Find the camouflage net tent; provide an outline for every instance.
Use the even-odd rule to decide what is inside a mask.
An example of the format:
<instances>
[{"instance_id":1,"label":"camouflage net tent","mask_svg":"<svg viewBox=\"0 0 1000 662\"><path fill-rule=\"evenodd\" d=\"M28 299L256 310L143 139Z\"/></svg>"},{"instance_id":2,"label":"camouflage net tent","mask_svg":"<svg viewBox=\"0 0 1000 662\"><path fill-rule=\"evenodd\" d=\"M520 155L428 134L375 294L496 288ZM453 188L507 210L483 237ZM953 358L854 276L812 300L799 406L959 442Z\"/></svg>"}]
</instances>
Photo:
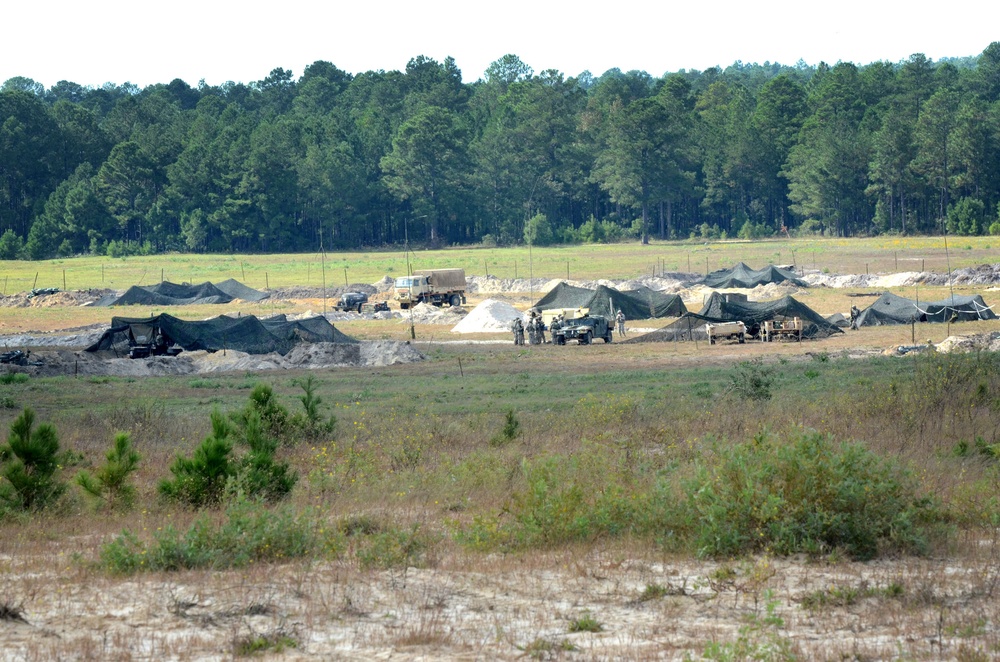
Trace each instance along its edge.
<instances>
[{"instance_id":1,"label":"camouflage net tent","mask_svg":"<svg viewBox=\"0 0 1000 662\"><path fill-rule=\"evenodd\" d=\"M859 314L855 322L856 327L867 326L906 324L917 322L945 323L951 321L967 321L997 319L997 315L986 304L980 295L968 296L954 296L944 300L932 302L921 302L886 292Z\"/></svg>"},{"instance_id":2,"label":"camouflage net tent","mask_svg":"<svg viewBox=\"0 0 1000 662\"><path fill-rule=\"evenodd\" d=\"M691 340L708 340L705 324L732 321L743 321L751 335L756 335L764 321L772 320L784 321L798 317L804 322L802 338L823 338L843 331L804 304L789 296L774 301L760 302L739 301L717 292L712 294L707 303L699 313L687 313L671 324L659 330L629 339L624 342L661 342Z\"/></svg>"},{"instance_id":3,"label":"camouflage net tent","mask_svg":"<svg viewBox=\"0 0 1000 662\"><path fill-rule=\"evenodd\" d=\"M159 306L176 305L221 304L229 303L236 299L251 301L260 301L268 298L270 294L250 288L235 280L231 279L217 284L207 282L197 285L176 284L166 281L150 287L133 286L120 296L111 295L95 302L95 306L140 305L154 305Z\"/></svg>"},{"instance_id":4,"label":"camouflage net tent","mask_svg":"<svg viewBox=\"0 0 1000 662\"><path fill-rule=\"evenodd\" d=\"M559 308L588 308L591 315L601 315L612 319L617 311L621 309L628 320L668 317L677 317L688 311L679 295L668 294L643 287L635 290L621 291L604 286L599 286L595 289L575 287L562 281L533 306L541 311Z\"/></svg>"},{"instance_id":5,"label":"camouflage net tent","mask_svg":"<svg viewBox=\"0 0 1000 662\"><path fill-rule=\"evenodd\" d=\"M297 320L289 320L283 315L262 319L252 316L229 317L223 316L201 321L185 321L166 314L148 318L113 317L111 326L93 346L87 348L87 352L112 351L121 356L129 354L129 336L149 335L149 330L159 328L169 344L176 344L188 351L201 350L215 351L227 349L254 354L278 353L284 355L301 342L356 343L356 340L338 331L326 318L319 316Z\"/></svg>"},{"instance_id":6,"label":"camouflage net tent","mask_svg":"<svg viewBox=\"0 0 1000 662\"><path fill-rule=\"evenodd\" d=\"M755 270L741 262L730 269L718 270L708 274L702 282L705 286L716 289L727 288L742 288L751 289L759 285L788 282L800 287L808 287L807 283L799 278L793 273L770 264L762 270Z\"/></svg>"}]
</instances>

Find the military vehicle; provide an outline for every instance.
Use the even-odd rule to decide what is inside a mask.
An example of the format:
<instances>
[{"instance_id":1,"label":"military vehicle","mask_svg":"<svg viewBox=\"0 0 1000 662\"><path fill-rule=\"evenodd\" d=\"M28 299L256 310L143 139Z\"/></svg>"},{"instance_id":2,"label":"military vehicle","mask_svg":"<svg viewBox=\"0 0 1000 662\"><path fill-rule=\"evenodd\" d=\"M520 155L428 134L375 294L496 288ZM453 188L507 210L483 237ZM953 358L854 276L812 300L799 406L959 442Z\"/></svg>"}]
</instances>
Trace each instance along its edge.
<instances>
[{"instance_id":1,"label":"military vehicle","mask_svg":"<svg viewBox=\"0 0 1000 662\"><path fill-rule=\"evenodd\" d=\"M706 324L706 330L710 344L714 344L720 340L725 339L737 340L738 343L744 344L747 334L747 328L743 321L733 321L729 322L723 322Z\"/></svg>"},{"instance_id":2,"label":"military vehicle","mask_svg":"<svg viewBox=\"0 0 1000 662\"><path fill-rule=\"evenodd\" d=\"M580 345L591 344L595 338L602 338L605 343L612 343L613 321L603 316L591 316L585 312L581 316L570 319L566 319L549 325L552 343L559 345L565 345L568 339L576 339Z\"/></svg>"},{"instance_id":3,"label":"military vehicle","mask_svg":"<svg viewBox=\"0 0 1000 662\"><path fill-rule=\"evenodd\" d=\"M400 304L401 309L405 310L420 303L429 303L436 306L442 306L448 304L452 306L458 306L466 303L465 291L466 282L464 269L454 269L420 270L414 271L413 275L396 278L394 285L395 290L394 297Z\"/></svg>"},{"instance_id":4,"label":"military vehicle","mask_svg":"<svg viewBox=\"0 0 1000 662\"><path fill-rule=\"evenodd\" d=\"M25 366L29 365L30 351L26 352L21 350L12 350L0 354L0 363L5 364L21 366Z\"/></svg>"},{"instance_id":5,"label":"military vehicle","mask_svg":"<svg viewBox=\"0 0 1000 662\"><path fill-rule=\"evenodd\" d=\"M369 302L362 304L359 312L369 314L373 314L377 312L387 312L391 309L386 301L378 301L376 302Z\"/></svg>"},{"instance_id":6,"label":"military vehicle","mask_svg":"<svg viewBox=\"0 0 1000 662\"><path fill-rule=\"evenodd\" d=\"M133 324L128 327L129 358L133 359L146 358L153 356L177 356L184 350L167 336L159 326L152 324Z\"/></svg>"},{"instance_id":7,"label":"military vehicle","mask_svg":"<svg viewBox=\"0 0 1000 662\"><path fill-rule=\"evenodd\" d=\"M368 295L360 292L344 292L340 297L334 309L340 311L352 311L360 313L364 304L368 302Z\"/></svg>"}]
</instances>

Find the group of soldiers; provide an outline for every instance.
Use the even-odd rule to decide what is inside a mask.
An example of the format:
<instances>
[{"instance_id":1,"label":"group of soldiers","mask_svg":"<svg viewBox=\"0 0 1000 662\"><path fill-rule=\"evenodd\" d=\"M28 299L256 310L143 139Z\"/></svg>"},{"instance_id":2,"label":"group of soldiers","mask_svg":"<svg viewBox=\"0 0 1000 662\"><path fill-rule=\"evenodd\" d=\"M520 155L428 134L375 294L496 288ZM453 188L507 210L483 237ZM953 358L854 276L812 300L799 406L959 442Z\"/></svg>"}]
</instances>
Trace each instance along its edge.
<instances>
[{"instance_id":1,"label":"group of soldiers","mask_svg":"<svg viewBox=\"0 0 1000 662\"><path fill-rule=\"evenodd\" d=\"M528 340L529 344L534 345L546 343L545 336L546 326L543 321L540 313L536 309L530 310L527 325L525 325L520 317L516 318L512 324L512 329L514 336L514 345L525 345L525 332L527 332Z\"/></svg>"},{"instance_id":2,"label":"group of soldiers","mask_svg":"<svg viewBox=\"0 0 1000 662\"><path fill-rule=\"evenodd\" d=\"M526 331L528 338L528 344L534 345L546 343L545 335L546 327L539 311L534 308L530 310L527 325L518 317L512 322L511 329L513 333L515 345L524 345ZM615 317L620 338L626 336L625 323L626 319L623 311L619 309ZM560 313L553 318L548 328L553 333L561 327L564 322L564 316Z\"/></svg>"}]
</instances>

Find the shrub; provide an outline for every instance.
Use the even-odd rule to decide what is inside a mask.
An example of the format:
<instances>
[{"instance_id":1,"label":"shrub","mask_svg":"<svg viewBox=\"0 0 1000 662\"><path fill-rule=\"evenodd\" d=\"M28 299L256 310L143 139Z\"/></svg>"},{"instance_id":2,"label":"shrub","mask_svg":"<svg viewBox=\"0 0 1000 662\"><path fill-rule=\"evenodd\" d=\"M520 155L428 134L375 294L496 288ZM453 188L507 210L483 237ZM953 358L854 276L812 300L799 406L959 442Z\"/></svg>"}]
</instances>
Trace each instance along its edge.
<instances>
[{"instance_id":1,"label":"shrub","mask_svg":"<svg viewBox=\"0 0 1000 662\"><path fill-rule=\"evenodd\" d=\"M498 447L506 445L517 438L521 433L520 424L513 409L508 409L505 415L505 422L499 433L490 439L490 445Z\"/></svg>"},{"instance_id":2,"label":"shrub","mask_svg":"<svg viewBox=\"0 0 1000 662\"><path fill-rule=\"evenodd\" d=\"M316 384L313 376L309 375L305 379L295 382L304 390L304 395L299 398L304 410L292 417L291 422L292 426L302 431L308 439L316 439L325 435L331 435L335 428L337 420L335 416L331 416L325 421L319 410L322 400L316 393Z\"/></svg>"},{"instance_id":3,"label":"shrub","mask_svg":"<svg viewBox=\"0 0 1000 662\"><path fill-rule=\"evenodd\" d=\"M841 550L855 559L870 559L885 551L920 553L926 549L928 529L941 518L934 502L918 494L916 481L893 460L883 459L858 444L839 444L817 432L802 432L789 444L779 444L763 435L750 442L719 448L711 460L699 462L695 476L685 484L690 521L700 522L693 535L700 555L725 556L770 550L778 554L807 553L815 554Z\"/></svg>"},{"instance_id":4,"label":"shrub","mask_svg":"<svg viewBox=\"0 0 1000 662\"><path fill-rule=\"evenodd\" d=\"M55 477L59 467L59 442L55 427L45 422L34 429L35 413L29 408L25 408L22 413L11 425L7 443L0 447L0 476L7 481L0 484L0 505L16 510L28 510L44 508L62 494L66 486Z\"/></svg>"},{"instance_id":5,"label":"shrub","mask_svg":"<svg viewBox=\"0 0 1000 662\"><path fill-rule=\"evenodd\" d=\"M84 470L77 474L75 481L89 496L105 503L109 508L130 508L134 500L135 489L128 481L130 476L137 468L141 456L132 447L130 437L127 433L118 433L115 437L112 448L106 453L106 463L97 469L93 475Z\"/></svg>"},{"instance_id":6,"label":"shrub","mask_svg":"<svg viewBox=\"0 0 1000 662\"><path fill-rule=\"evenodd\" d=\"M178 455L170 469L175 478L162 480L159 485L159 491L166 498L185 503L196 508L220 503L227 480L236 473L236 468L230 459L233 446L229 438L232 433L231 427L225 418L217 411L211 414L212 432L194 452L190 459Z\"/></svg>"},{"instance_id":7,"label":"shrub","mask_svg":"<svg viewBox=\"0 0 1000 662\"><path fill-rule=\"evenodd\" d=\"M146 545L130 531L125 531L100 549L100 563L107 570L115 573L130 574L139 571L177 570L203 568L221 569L246 566L251 563L281 561L313 555L320 556L335 553L342 548L342 536L334 529L324 529L319 519L310 511L298 515L288 508L272 511L246 501L238 501L227 509L224 520L217 524L206 514L195 520L187 531L182 533L169 526L158 532L151 543Z\"/></svg>"},{"instance_id":8,"label":"shrub","mask_svg":"<svg viewBox=\"0 0 1000 662\"><path fill-rule=\"evenodd\" d=\"M414 525L410 530L392 529L371 534L356 553L357 558L363 568L378 568L385 569L415 567L420 565L428 543L419 532L419 525Z\"/></svg>"},{"instance_id":9,"label":"shrub","mask_svg":"<svg viewBox=\"0 0 1000 662\"><path fill-rule=\"evenodd\" d=\"M761 358L757 358L749 361L744 361L736 364L730 378L730 389L740 396L750 400L756 401L769 400L772 396L771 388L774 382L773 368L765 367Z\"/></svg>"}]
</instances>

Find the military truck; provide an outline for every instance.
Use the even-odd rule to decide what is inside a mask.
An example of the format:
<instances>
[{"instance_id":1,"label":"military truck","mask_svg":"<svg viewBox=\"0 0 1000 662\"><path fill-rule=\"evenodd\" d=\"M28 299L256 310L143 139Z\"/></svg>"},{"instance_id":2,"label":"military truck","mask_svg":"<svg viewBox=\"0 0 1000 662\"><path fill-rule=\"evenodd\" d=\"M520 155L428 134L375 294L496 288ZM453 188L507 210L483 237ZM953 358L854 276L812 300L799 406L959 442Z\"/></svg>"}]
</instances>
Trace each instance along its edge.
<instances>
[{"instance_id":1,"label":"military truck","mask_svg":"<svg viewBox=\"0 0 1000 662\"><path fill-rule=\"evenodd\" d=\"M613 335L613 321L603 316L590 316L587 309L575 309L574 312L583 311L580 315L563 319L556 318L554 323L548 324L553 344L564 345L568 339L575 339L581 345L591 344L595 338L602 338L605 343L611 343Z\"/></svg>"},{"instance_id":2,"label":"military truck","mask_svg":"<svg viewBox=\"0 0 1000 662\"><path fill-rule=\"evenodd\" d=\"M747 333L747 329L745 323L741 321L732 321L730 322L723 322L706 324L706 330L710 344L716 344L719 340L728 339L735 340L741 344L745 343Z\"/></svg>"},{"instance_id":3,"label":"military truck","mask_svg":"<svg viewBox=\"0 0 1000 662\"><path fill-rule=\"evenodd\" d=\"M346 292L340 295L338 302L334 306L334 310L343 311L354 311L360 313L363 305L368 302L368 295L360 292Z\"/></svg>"},{"instance_id":4,"label":"military truck","mask_svg":"<svg viewBox=\"0 0 1000 662\"><path fill-rule=\"evenodd\" d=\"M448 304L452 306L458 306L466 303L465 292L466 282L464 269L438 269L434 270L415 270L412 275L396 278L394 285L394 299L399 302L401 309L405 310L420 303L429 303L436 306L442 306Z\"/></svg>"}]
</instances>

